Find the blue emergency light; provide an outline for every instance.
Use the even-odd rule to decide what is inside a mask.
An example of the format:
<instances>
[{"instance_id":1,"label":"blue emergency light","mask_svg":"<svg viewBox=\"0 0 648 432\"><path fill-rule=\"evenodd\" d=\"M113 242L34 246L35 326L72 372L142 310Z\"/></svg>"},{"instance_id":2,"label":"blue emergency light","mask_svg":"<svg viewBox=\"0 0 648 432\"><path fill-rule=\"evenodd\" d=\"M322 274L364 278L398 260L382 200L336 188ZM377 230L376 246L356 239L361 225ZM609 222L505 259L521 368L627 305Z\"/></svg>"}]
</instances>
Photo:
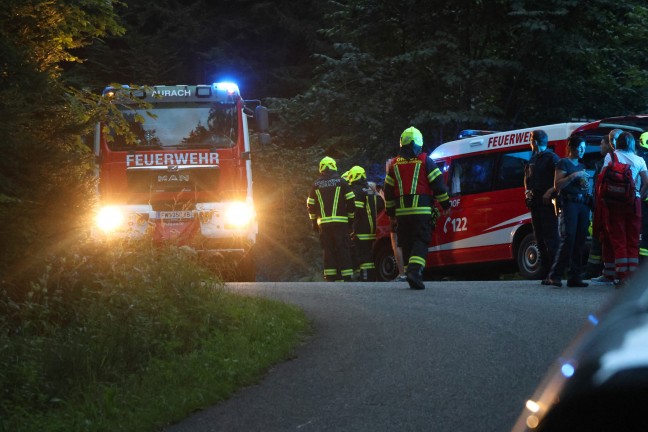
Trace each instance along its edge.
<instances>
[{"instance_id":1,"label":"blue emergency light","mask_svg":"<svg viewBox=\"0 0 648 432\"><path fill-rule=\"evenodd\" d=\"M216 90L224 91L228 93L229 95L238 94L240 93L238 85L234 83L228 82L221 82L217 83L214 83L213 86Z\"/></svg>"}]
</instances>

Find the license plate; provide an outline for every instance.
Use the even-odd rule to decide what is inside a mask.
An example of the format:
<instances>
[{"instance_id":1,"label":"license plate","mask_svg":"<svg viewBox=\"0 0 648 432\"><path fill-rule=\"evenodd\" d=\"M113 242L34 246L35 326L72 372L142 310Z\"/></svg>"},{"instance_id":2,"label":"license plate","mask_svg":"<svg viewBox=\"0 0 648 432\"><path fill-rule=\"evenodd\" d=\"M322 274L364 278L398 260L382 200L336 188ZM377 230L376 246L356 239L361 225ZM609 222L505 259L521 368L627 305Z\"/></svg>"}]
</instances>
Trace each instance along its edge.
<instances>
[{"instance_id":1,"label":"license plate","mask_svg":"<svg viewBox=\"0 0 648 432\"><path fill-rule=\"evenodd\" d=\"M160 219L168 220L169 219L193 219L193 212L191 211L163 211L159 212Z\"/></svg>"}]
</instances>

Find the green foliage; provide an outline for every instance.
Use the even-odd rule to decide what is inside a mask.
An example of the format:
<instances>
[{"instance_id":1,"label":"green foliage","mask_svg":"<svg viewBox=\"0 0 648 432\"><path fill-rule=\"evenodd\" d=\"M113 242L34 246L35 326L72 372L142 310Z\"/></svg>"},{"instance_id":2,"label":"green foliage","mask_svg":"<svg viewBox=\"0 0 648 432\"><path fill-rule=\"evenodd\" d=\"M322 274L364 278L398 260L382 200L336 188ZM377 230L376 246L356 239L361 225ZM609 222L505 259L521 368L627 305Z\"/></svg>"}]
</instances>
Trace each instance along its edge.
<instances>
[{"instance_id":1,"label":"green foliage","mask_svg":"<svg viewBox=\"0 0 648 432\"><path fill-rule=\"evenodd\" d=\"M90 119L63 82L61 64L79 60L71 51L87 44L94 38L107 34L119 34L122 30L116 22L112 7L115 2L99 0L69 1L7 0L0 10L0 86L0 111L3 117L0 123L0 134L4 138L0 144L0 234L4 246L0 252L0 278L10 277L28 267L30 256L66 247L77 240L91 204L94 186L89 149L83 145L81 137L90 127Z\"/></svg>"},{"instance_id":2,"label":"green foliage","mask_svg":"<svg viewBox=\"0 0 648 432\"><path fill-rule=\"evenodd\" d=\"M254 154L254 192L256 209L259 216L259 235L256 247L256 257L260 280L322 280L321 250L318 235L313 232L306 207L306 202L310 187L317 177L319 161L324 155L318 147L291 149L277 142L275 137L273 145Z\"/></svg>"},{"instance_id":3,"label":"green foliage","mask_svg":"<svg viewBox=\"0 0 648 432\"><path fill-rule=\"evenodd\" d=\"M90 0L78 1L14 0L5 0L0 15L0 19L3 37L7 42L5 47L14 59L23 58L29 66L38 71L45 72L52 76L59 75L61 62L72 62L80 60L72 53L73 49L87 45L91 39L109 34L119 35L124 31L115 21L113 6L117 1ZM10 78L21 70L15 68L26 68L23 64L3 63L4 78Z\"/></svg>"},{"instance_id":4,"label":"green foliage","mask_svg":"<svg viewBox=\"0 0 648 432\"><path fill-rule=\"evenodd\" d=\"M200 309L203 298L210 298L211 285L206 274L193 275L194 269L180 253L145 251L130 255L119 249L92 251L88 254L57 258L48 263L35 280L5 285L2 295L3 337L8 337L16 351L2 356L5 361L10 359L19 360L24 353L33 364L37 359L42 369L29 368L35 380L24 379L17 373L13 375L15 381L4 382L2 386L6 392L17 390L9 402L21 404L27 402L20 395L38 395L50 401L70 392L73 386L85 380L112 381L124 374L140 368L155 354L162 354L168 350L187 352L193 349L191 338L186 339L187 346L168 346L166 341L181 341L191 333L196 320L210 320L212 315ZM20 360L2 366L3 371L11 371ZM13 377L10 372L4 379ZM191 313L185 309L191 305ZM109 364L114 365L109 368L102 367Z\"/></svg>"},{"instance_id":5,"label":"green foliage","mask_svg":"<svg viewBox=\"0 0 648 432\"><path fill-rule=\"evenodd\" d=\"M422 130L428 146L432 148L467 127L503 129L565 121L575 118L595 118L645 111L647 93L645 31L646 7L639 1L616 2L548 1L444 2L353 0L344 2L330 2L325 28L321 31L335 51L315 57L320 62L310 89L289 100L274 101L279 118L277 129L295 135L285 141L320 146L333 136L352 137L348 153L382 160L393 151L393 143L402 129L412 124Z\"/></svg>"},{"instance_id":6,"label":"green foliage","mask_svg":"<svg viewBox=\"0 0 648 432\"><path fill-rule=\"evenodd\" d=\"M117 9L127 31L124 36L108 38L81 51L88 59L85 64L74 68L72 72L79 81L91 85L104 85L110 82L120 82L124 84L203 84L225 79L237 81L247 96L257 98L267 95L288 97L310 85L311 64L308 57L319 48L320 41L316 33L321 7L319 2L265 1L237 0L223 3L200 0L151 2L144 0L127 0Z\"/></svg>"},{"instance_id":7,"label":"green foliage","mask_svg":"<svg viewBox=\"0 0 648 432\"><path fill-rule=\"evenodd\" d=\"M121 248L88 249L52 260L30 279L26 278L19 284L3 284L0 294L0 430L90 430L157 430L160 426L181 418L197 408L206 406L224 398L241 385L251 383L269 366L288 355L306 325L304 318L296 309L265 300L239 297L228 292L203 269L198 266L196 257L176 248L163 249L143 248L133 251Z\"/></svg>"}]
</instances>

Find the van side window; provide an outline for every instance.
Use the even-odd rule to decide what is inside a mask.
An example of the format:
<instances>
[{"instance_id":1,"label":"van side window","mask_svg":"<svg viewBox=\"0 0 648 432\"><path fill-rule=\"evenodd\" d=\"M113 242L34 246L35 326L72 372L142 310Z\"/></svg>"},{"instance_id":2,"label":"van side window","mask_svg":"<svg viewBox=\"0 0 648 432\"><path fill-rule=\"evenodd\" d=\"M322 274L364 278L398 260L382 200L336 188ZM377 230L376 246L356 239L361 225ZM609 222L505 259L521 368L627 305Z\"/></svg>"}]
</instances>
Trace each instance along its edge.
<instances>
[{"instance_id":1,"label":"van side window","mask_svg":"<svg viewBox=\"0 0 648 432\"><path fill-rule=\"evenodd\" d=\"M461 164L457 161L452 164L452 168L448 180L447 188L450 196L455 196L461 194L461 179L463 172L463 168Z\"/></svg>"},{"instance_id":2,"label":"van side window","mask_svg":"<svg viewBox=\"0 0 648 432\"><path fill-rule=\"evenodd\" d=\"M529 150L527 151L522 151L502 154L499 165L498 173L495 177L494 190L498 190L522 187L524 186L524 168L531 156L532 152Z\"/></svg>"},{"instance_id":3,"label":"van side window","mask_svg":"<svg viewBox=\"0 0 648 432\"><path fill-rule=\"evenodd\" d=\"M491 189L493 170L495 163L495 155L481 155L457 159L452 162L448 179L448 188L450 195L465 195L485 192Z\"/></svg>"}]
</instances>

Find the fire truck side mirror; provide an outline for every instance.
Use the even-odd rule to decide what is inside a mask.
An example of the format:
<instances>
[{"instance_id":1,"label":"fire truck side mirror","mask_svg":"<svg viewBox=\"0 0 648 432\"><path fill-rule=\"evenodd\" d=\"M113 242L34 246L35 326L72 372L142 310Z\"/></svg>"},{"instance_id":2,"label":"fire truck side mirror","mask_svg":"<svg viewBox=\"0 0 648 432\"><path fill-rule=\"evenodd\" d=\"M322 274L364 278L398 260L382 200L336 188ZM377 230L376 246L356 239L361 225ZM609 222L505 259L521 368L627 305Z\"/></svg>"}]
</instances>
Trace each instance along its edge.
<instances>
[{"instance_id":1,"label":"fire truck side mirror","mask_svg":"<svg viewBox=\"0 0 648 432\"><path fill-rule=\"evenodd\" d=\"M259 138L259 143L262 145L266 145L270 144L271 140L270 134L268 133L269 127L268 109L265 106L259 105L255 107L254 116L256 121Z\"/></svg>"},{"instance_id":2,"label":"fire truck side mirror","mask_svg":"<svg viewBox=\"0 0 648 432\"><path fill-rule=\"evenodd\" d=\"M259 132L268 132L269 126L268 111L266 107L261 105L255 106L254 116L256 120L257 126Z\"/></svg>"}]
</instances>

